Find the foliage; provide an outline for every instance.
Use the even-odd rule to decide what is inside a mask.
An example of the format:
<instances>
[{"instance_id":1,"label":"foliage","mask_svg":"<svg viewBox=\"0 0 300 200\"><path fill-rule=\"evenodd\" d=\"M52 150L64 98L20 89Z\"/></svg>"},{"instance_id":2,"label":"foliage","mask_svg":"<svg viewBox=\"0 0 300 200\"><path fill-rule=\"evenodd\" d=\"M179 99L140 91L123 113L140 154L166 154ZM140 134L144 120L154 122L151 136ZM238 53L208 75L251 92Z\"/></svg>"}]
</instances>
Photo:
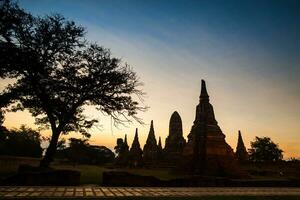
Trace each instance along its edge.
<instances>
[{"instance_id":1,"label":"foliage","mask_svg":"<svg viewBox=\"0 0 300 200\"><path fill-rule=\"evenodd\" d=\"M115 152L117 155L116 159L115 160L115 165L118 165L119 167L123 166L127 166L128 165L129 155L129 145L128 147L126 136L124 140L124 142L122 138L118 138L117 140L117 144L114 148Z\"/></svg>"},{"instance_id":2,"label":"foliage","mask_svg":"<svg viewBox=\"0 0 300 200\"><path fill-rule=\"evenodd\" d=\"M272 162L280 160L282 160L283 156L283 151L279 148L278 144L276 144L268 137L263 137L261 138L257 136L253 142L251 142L251 147L249 150L249 158L251 161L258 162Z\"/></svg>"},{"instance_id":3,"label":"foliage","mask_svg":"<svg viewBox=\"0 0 300 200\"><path fill-rule=\"evenodd\" d=\"M129 147L128 146L123 140L122 138L118 138L117 140L117 144L114 148L117 155L121 155L127 152L128 152Z\"/></svg>"},{"instance_id":4,"label":"foliage","mask_svg":"<svg viewBox=\"0 0 300 200\"><path fill-rule=\"evenodd\" d=\"M296 163L300 163L300 159L299 158L291 157L288 159L287 158L287 162Z\"/></svg>"},{"instance_id":5,"label":"foliage","mask_svg":"<svg viewBox=\"0 0 300 200\"><path fill-rule=\"evenodd\" d=\"M142 100L143 92L138 88L141 84L136 74L127 64L123 64L120 59L112 57L109 50L96 44L91 44L86 41L84 28L56 14L43 17L36 17L26 12L16 4L9 1L2 1L0 5L0 78L7 78L16 80L14 84L7 86L0 94L0 107L9 107L13 111L28 109L35 119L37 124L44 128L51 128L52 132L51 140L45 156L41 163L42 167L47 167L52 160L55 153L60 134L66 134L72 131L79 132L86 136L90 136L88 130L98 121L94 119L89 119L83 114L84 106L93 106L98 110L111 116L116 124L130 121L134 119L140 122L136 112L146 110L144 106L139 106L139 101Z\"/></svg>"},{"instance_id":6,"label":"foliage","mask_svg":"<svg viewBox=\"0 0 300 200\"><path fill-rule=\"evenodd\" d=\"M66 158L72 162L74 163L81 164L103 164L108 163L113 161L115 156L113 152L111 150L104 146L97 146L91 145L89 144L87 139L82 139L70 138L69 141L69 147L67 147L63 149L58 150L58 157L62 158Z\"/></svg>"},{"instance_id":7,"label":"foliage","mask_svg":"<svg viewBox=\"0 0 300 200\"><path fill-rule=\"evenodd\" d=\"M27 157L38 157L38 158L42 156L43 149L41 147L41 142L43 138L41 137L40 133L34 130L23 125L18 129L15 129L7 131L0 131L0 155L22 156Z\"/></svg>"},{"instance_id":8,"label":"foliage","mask_svg":"<svg viewBox=\"0 0 300 200\"><path fill-rule=\"evenodd\" d=\"M0 126L2 126L4 119L3 111L0 109Z\"/></svg>"}]
</instances>

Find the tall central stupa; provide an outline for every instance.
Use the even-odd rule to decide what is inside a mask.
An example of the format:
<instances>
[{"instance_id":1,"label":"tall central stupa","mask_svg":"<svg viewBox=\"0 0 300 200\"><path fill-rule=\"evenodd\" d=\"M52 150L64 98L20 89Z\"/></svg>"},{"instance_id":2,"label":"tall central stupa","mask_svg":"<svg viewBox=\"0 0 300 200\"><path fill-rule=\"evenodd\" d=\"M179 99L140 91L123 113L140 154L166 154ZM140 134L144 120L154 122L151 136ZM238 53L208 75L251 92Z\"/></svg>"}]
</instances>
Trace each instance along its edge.
<instances>
[{"instance_id":1,"label":"tall central stupa","mask_svg":"<svg viewBox=\"0 0 300 200\"><path fill-rule=\"evenodd\" d=\"M192 127L190 132L188 136L188 142L185 147L183 151L183 156L187 158L188 162L186 165L189 169L191 173L196 174L212 176L225 176L240 177L246 175L240 168L235 157L233 150L225 141L225 136L219 126L215 118L213 106L209 103L209 96L207 92L206 85L204 79L201 82L201 92L200 96L199 103L196 108L196 116Z\"/></svg>"}]
</instances>

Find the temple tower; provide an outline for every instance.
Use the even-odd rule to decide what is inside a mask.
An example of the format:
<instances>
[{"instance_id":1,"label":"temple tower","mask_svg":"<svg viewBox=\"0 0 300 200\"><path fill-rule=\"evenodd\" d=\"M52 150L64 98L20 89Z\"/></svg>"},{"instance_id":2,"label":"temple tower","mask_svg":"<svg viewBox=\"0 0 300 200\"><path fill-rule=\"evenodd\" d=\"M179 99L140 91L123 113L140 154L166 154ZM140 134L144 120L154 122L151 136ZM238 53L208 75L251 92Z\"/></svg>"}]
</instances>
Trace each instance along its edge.
<instances>
[{"instance_id":1,"label":"temple tower","mask_svg":"<svg viewBox=\"0 0 300 200\"><path fill-rule=\"evenodd\" d=\"M159 152L162 152L162 146L161 141L161 137L159 137L158 148Z\"/></svg>"},{"instance_id":2,"label":"temple tower","mask_svg":"<svg viewBox=\"0 0 300 200\"><path fill-rule=\"evenodd\" d=\"M138 129L136 128L135 136L129 152L129 166L134 167L141 167L143 164L142 153L143 155L142 149L141 149L138 137Z\"/></svg>"},{"instance_id":3,"label":"temple tower","mask_svg":"<svg viewBox=\"0 0 300 200\"><path fill-rule=\"evenodd\" d=\"M166 139L164 151L167 153L182 153L184 147L186 142L184 138L183 139L182 122L181 117L177 111L175 111L171 116L169 124L169 134L167 138Z\"/></svg>"},{"instance_id":4,"label":"temple tower","mask_svg":"<svg viewBox=\"0 0 300 200\"><path fill-rule=\"evenodd\" d=\"M164 158L163 154L163 150L161 141L161 137L159 137L158 146L158 156L157 157L160 162L162 162L163 158Z\"/></svg>"},{"instance_id":5,"label":"temple tower","mask_svg":"<svg viewBox=\"0 0 300 200\"><path fill-rule=\"evenodd\" d=\"M206 85L204 79L201 82L201 92L200 96L199 103L196 108L196 116L188 138L188 142L183 151L183 156L185 156L189 163L186 163L186 167L188 168L190 172L194 174L198 174L207 176L220 176L241 177L245 175L245 174L239 167L232 148L227 144L225 140L225 136L222 132L215 118L213 106L209 103L209 96L207 92Z\"/></svg>"},{"instance_id":6,"label":"temple tower","mask_svg":"<svg viewBox=\"0 0 300 200\"><path fill-rule=\"evenodd\" d=\"M124 147L125 151L129 151L129 147L127 141L127 134L125 134L124 142L123 146L124 144Z\"/></svg>"},{"instance_id":7,"label":"temple tower","mask_svg":"<svg viewBox=\"0 0 300 200\"><path fill-rule=\"evenodd\" d=\"M155 136L153 123L153 119L151 122L149 133L147 138L146 143L144 146L143 151L143 157L145 162L152 162L157 160L158 156L159 149L157 143Z\"/></svg>"},{"instance_id":8,"label":"temple tower","mask_svg":"<svg viewBox=\"0 0 300 200\"><path fill-rule=\"evenodd\" d=\"M240 130L238 132L238 141L236 149L236 156L239 161L242 162L248 161L249 157L248 153L244 144Z\"/></svg>"}]
</instances>

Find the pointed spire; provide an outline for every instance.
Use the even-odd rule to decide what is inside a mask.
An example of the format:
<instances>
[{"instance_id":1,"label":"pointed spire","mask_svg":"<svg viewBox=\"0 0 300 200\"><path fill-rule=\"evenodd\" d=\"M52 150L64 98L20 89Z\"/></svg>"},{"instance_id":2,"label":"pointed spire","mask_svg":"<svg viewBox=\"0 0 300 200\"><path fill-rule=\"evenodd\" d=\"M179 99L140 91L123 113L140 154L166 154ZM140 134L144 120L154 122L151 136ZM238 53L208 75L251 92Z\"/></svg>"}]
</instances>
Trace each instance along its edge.
<instances>
[{"instance_id":1,"label":"pointed spire","mask_svg":"<svg viewBox=\"0 0 300 200\"><path fill-rule=\"evenodd\" d=\"M138 138L138 128L136 128L135 134L135 138Z\"/></svg>"},{"instance_id":2,"label":"pointed spire","mask_svg":"<svg viewBox=\"0 0 300 200\"><path fill-rule=\"evenodd\" d=\"M244 146L244 143L242 137L240 129L238 132L238 146Z\"/></svg>"},{"instance_id":3,"label":"pointed spire","mask_svg":"<svg viewBox=\"0 0 300 200\"><path fill-rule=\"evenodd\" d=\"M132 167L137 167L142 165L142 152L143 154L141 147L140 149L140 145L138 137L138 130L136 127L135 136L132 145L130 149L129 156L129 165Z\"/></svg>"},{"instance_id":4,"label":"pointed spire","mask_svg":"<svg viewBox=\"0 0 300 200\"><path fill-rule=\"evenodd\" d=\"M149 133L145 144L143 150L143 156L144 160L148 161L152 161L157 159L158 148L157 141L155 137L153 122L153 119L151 122Z\"/></svg>"},{"instance_id":5,"label":"pointed spire","mask_svg":"<svg viewBox=\"0 0 300 200\"><path fill-rule=\"evenodd\" d=\"M150 130L149 133L154 133L154 131L153 120L151 120Z\"/></svg>"},{"instance_id":6,"label":"pointed spire","mask_svg":"<svg viewBox=\"0 0 300 200\"><path fill-rule=\"evenodd\" d=\"M161 138L160 136L159 139L158 145L159 149L162 149Z\"/></svg>"},{"instance_id":7,"label":"pointed spire","mask_svg":"<svg viewBox=\"0 0 300 200\"><path fill-rule=\"evenodd\" d=\"M127 141L127 134L125 134L124 143L125 152L126 151L128 151L129 147Z\"/></svg>"},{"instance_id":8,"label":"pointed spire","mask_svg":"<svg viewBox=\"0 0 300 200\"><path fill-rule=\"evenodd\" d=\"M201 82L201 89L200 100L203 99L209 99L209 96L207 92L206 85L205 81L202 79Z\"/></svg>"},{"instance_id":9,"label":"pointed spire","mask_svg":"<svg viewBox=\"0 0 300 200\"><path fill-rule=\"evenodd\" d=\"M241 132L239 129L238 134L238 141L236 151L236 155L239 161L244 161L248 160L248 156L249 157L245 146L242 138Z\"/></svg>"},{"instance_id":10,"label":"pointed spire","mask_svg":"<svg viewBox=\"0 0 300 200\"><path fill-rule=\"evenodd\" d=\"M155 143L155 146L157 144L156 141L154 129L153 120L151 120L150 128L146 143L150 143L148 142L153 143Z\"/></svg>"},{"instance_id":11,"label":"pointed spire","mask_svg":"<svg viewBox=\"0 0 300 200\"><path fill-rule=\"evenodd\" d=\"M124 144L128 145L127 142L127 133L126 135L125 133Z\"/></svg>"},{"instance_id":12,"label":"pointed spire","mask_svg":"<svg viewBox=\"0 0 300 200\"><path fill-rule=\"evenodd\" d=\"M139 148L140 148L140 145L138 135L138 128L136 128L135 136L131 147L130 152L132 149Z\"/></svg>"}]
</instances>

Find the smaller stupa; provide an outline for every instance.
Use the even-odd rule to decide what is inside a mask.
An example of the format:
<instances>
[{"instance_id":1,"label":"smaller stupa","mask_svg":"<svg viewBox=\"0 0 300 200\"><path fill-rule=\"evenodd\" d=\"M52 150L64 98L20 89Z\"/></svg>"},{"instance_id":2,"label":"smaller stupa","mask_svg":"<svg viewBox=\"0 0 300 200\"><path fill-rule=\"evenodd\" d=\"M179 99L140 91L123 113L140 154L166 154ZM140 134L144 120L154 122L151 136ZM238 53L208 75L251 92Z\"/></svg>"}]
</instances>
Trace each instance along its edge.
<instances>
[{"instance_id":1,"label":"smaller stupa","mask_svg":"<svg viewBox=\"0 0 300 200\"><path fill-rule=\"evenodd\" d=\"M249 157L248 153L245 146L242 138L241 132L239 129L238 134L238 141L235 154L236 154L236 156L239 162L244 162L248 161Z\"/></svg>"},{"instance_id":2,"label":"smaller stupa","mask_svg":"<svg viewBox=\"0 0 300 200\"><path fill-rule=\"evenodd\" d=\"M132 167L141 167L143 165L143 161L142 156L143 152L140 146L139 140L138 137L138 129L136 128L135 136L129 152L129 166Z\"/></svg>"},{"instance_id":3,"label":"smaller stupa","mask_svg":"<svg viewBox=\"0 0 300 200\"><path fill-rule=\"evenodd\" d=\"M155 135L153 123L153 119L151 122L149 133L147 138L146 143L144 146L143 151L143 158L145 163L150 163L155 162L158 158L159 148L157 144L157 139L156 141Z\"/></svg>"},{"instance_id":4,"label":"smaller stupa","mask_svg":"<svg viewBox=\"0 0 300 200\"><path fill-rule=\"evenodd\" d=\"M171 116L169 124L169 134L166 140L164 151L167 153L177 153L181 154L186 143L185 139L183 138L182 123L181 117L177 111L175 111Z\"/></svg>"},{"instance_id":5,"label":"smaller stupa","mask_svg":"<svg viewBox=\"0 0 300 200\"><path fill-rule=\"evenodd\" d=\"M124 145L123 143L125 151L128 151L129 149L129 147L127 141L127 134L125 134L124 141Z\"/></svg>"},{"instance_id":6,"label":"smaller stupa","mask_svg":"<svg viewBox=\"0 0 300 200\"><path fill-rule=\"evenodd\" d=\"M158 146L158 160L160 160L160 163L162 161L163 157L163 150L161 141L161 137L159 137Z\"/></svg>"}]
</instances>

